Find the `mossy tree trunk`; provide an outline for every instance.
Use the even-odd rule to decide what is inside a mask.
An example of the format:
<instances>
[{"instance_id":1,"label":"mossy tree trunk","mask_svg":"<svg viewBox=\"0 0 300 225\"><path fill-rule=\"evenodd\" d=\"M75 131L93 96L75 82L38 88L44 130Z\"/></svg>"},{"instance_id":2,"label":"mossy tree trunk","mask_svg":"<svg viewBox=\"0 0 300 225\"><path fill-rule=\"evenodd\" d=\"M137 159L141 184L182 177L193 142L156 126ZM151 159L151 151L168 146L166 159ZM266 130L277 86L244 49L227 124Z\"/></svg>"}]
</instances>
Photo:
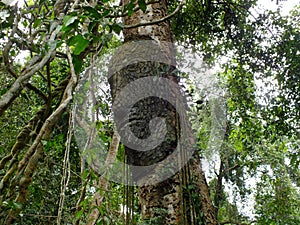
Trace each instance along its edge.
<instances>
[{"instance_id":1,"label":"mossy tree trunk","mask_svg":"<svg viewBox=\"0 0 300 225\"><path fill-rule=\"evenodd\" d=\"M153 224L217 224L213 206L210 199L207 184L200 163L199 157L194 154L194 158L187 163L181 170L170 177L157 182L151 182L151 177L132 171L132 179L137 180L143 183L144 178L151 184L139 185L138 189L138 193L143 219ZM129 61L134 57L138 60L131 60L133 63L126 65L118 71L116 70L109 79L114 105L117 101L126 102L131 102L130 96L125 96L122 100L118 99L122 90L128 85L140 79L152 77L154 79L157 77L168 79L172 82L178 83L175 75L175 59L172 49L173 38L170 28L170 24L168 20L156 23L151 22L160 20L168 15L167 0L162 0L156 3L147 4L145 12L141 10L134 10L133 14L124 18L125 26L124 35L125 45L128 43L142 41L153 41L162 47L164 61L169 63L156 62L155 57L153 61L139 60L142 56L138 56L135 54L143 54L143 50L128 49L122 53L127 56L117 56L117 58ZM131 112L128 121L121 112L114 112L116 124L122 141L122 136L126 135L126 127L130 127L131 132L139 139L146 139L152 135L159 139L161 134L159 132L155 134L151 133L151 126L150 121L157 117L164 118L164 120L167 132L164 140L161 144L150 150L146 151L137 151L131 147L125 146L125 152L127 160L127 164L135 166L148 166L159 162L173 153L176 149L180 135L179 115L174 106L167 101L158 97L152 96L141 99L132 105ZM127 0L121 1L124 7L131 2ZM135 26L142 23L149 23L153 24L144 26ZM150 50L145 46L144 53L148 55ZM170 92L170 98L176 98L175 94ZM137 92L133 84L131 92ZM146 89L150 87L135 87L138 89ZM188 190L188 186L193 187L192 190ZM168 45L160 44L162 43L169 43Z\"/></svg>"}]
</instances>

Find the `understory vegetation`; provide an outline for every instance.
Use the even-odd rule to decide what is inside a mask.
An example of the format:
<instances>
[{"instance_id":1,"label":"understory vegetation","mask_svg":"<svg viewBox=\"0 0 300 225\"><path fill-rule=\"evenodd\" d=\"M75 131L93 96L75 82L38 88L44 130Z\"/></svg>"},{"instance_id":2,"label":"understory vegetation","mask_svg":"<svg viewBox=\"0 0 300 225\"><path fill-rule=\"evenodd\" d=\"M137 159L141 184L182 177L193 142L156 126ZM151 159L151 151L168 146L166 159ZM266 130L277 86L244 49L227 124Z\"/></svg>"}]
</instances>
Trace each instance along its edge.
<instances>
[{"instance_id":1,"label":"understory vegetation","mask_svg":"<svg viewBox=\"0 0 300 225\"><path fill-rule=\"evenodd\" d=\"M186 101L187 111L196 141L196 154L201 160L209 192L207 197L213 206L217 224L228 225L296 225L300 224L300 22L300 6L296 4L286 16L282 12L290 0L280 2L265 0L270 4L278 4L278 11L258 8L256 0L190 0L182 1L168 0L168 14L160 21L142 24L125 24L123 18L134 16L136 12L146 13L149 6L161 1L129 1L101 0L97 1L47 0L24 0L15 5L0 3L0 184L0 224L127 224L164 224L168 209L157 207L151 218L145 218L145 209L140 200L141 190L134 186L119 183L109 177L110 165L117 161L124 162L129 159L125 147L117 132L112 107L113 101L107 76L111 55L124 43L124 33L129 30L168 21L176 47L178 66L176 77ZM196 181L181 185L181 194L188 196L189 202L184 203L184 211L198 212L193 224L209 224L206 213L202 210L204 198ZM120 171L130 177L125 165ZM91 137L96 137L101 141L94 144Z\"/></svg>"}]
</instances>

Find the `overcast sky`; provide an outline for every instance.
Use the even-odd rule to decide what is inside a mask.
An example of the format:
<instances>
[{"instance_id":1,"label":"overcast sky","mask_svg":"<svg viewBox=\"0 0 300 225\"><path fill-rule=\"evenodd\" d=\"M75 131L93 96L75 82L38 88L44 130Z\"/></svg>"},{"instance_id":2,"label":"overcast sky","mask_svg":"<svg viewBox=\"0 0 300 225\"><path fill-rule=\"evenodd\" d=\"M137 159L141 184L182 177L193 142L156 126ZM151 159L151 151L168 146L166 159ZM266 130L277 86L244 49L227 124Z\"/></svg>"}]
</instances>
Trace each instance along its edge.
<instances>
[{"instance_id":1,"label":"overcast sky","mask_svg":"<svg viewBox=\"0 0 300 225\"><path fill-rule=\"evenodd\" d=\"M297 4L299 5L300 4L300 0L284 0L280 1L278 5L276 4L276 0L258 0L258 4L266 8L271 10L275 10L279 7L281 7L283 16L284 15L287 15L290 10Z\"/></svg>"}]
</instances>

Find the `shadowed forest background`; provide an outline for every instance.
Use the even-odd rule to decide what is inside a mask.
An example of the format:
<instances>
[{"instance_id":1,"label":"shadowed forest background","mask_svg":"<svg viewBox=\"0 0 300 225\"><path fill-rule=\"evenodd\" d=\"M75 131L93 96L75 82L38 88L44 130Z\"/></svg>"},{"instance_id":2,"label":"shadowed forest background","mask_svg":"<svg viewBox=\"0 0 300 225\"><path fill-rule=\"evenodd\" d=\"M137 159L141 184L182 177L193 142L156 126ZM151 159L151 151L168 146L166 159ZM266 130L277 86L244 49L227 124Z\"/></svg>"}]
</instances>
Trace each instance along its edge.
<instances>
[{"instance_id":1,"label":"shadowed forest background","mask_svg":"<svg viewBox=\"0 0 300 225\"><path fill-rule=\"evenodd\" d=\"M255 0L189 0L183 1L167 0L121 0L78 1L70 0L31 0L9 5L0 2L0 202L0 224L144 224L177 224L300 225L300 34L300 5L296 4L287 15L281 13L288 1L265 1L279 7L274 11L260 8ZM160 76L176 83L186 100L187 114L197 142L195 154L183 168L165 181L154 185L140 187L121 184L109 180L106 176L112 163L119 161L134 164L136 159L143 165L150 162L152 158L136 154L130 148L123 145L119 135L124 127L114 116L112 105L125 84L144 76ZM105 58L126 43L142 40L167 41L199 58L200 64L194 65L184 58L183 51L178 51L176 58L188 67L183 71L178 71L171 66L146 62L129 66L117 72L108 81L106 71L110 58ZM176 146L179 131L176 111L169 105L156 99L146 100L134 106L138 114L130 123L142 120L132 127L133 132L143 139L149 134L149 119L155 112L150 106L152 101L165 114L168 132L166 141L158 149L163 156ZM210 83L212 79L217 79L218 95L226 107L219 107L225 115L222 133L222 144L211 146L214 141L211 136L215 118L212 94L216 93L215 87L201 90L197 87L196 82ZM104 171L97 168L97 158L100 154L93 142L93 137L98 137L102 142ZM78 134L75 128L76 124L83 128ZM85 118L92 115L91 123L86 123ZM129 176L131 172L124 167L122 171ZM200 76L190 76L191 70ZM148 72L144 75L141 68ZM81 135L81 131L89 135Z\"/></svg>"}]
</instances>

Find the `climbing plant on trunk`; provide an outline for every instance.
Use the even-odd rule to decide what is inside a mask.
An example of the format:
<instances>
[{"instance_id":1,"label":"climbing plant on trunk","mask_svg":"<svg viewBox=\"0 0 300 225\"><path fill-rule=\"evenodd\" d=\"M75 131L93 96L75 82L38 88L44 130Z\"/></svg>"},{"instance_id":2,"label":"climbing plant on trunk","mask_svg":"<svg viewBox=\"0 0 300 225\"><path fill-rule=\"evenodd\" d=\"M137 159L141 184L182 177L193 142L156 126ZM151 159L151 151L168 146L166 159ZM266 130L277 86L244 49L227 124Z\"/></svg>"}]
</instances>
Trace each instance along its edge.
<instances>
[{"instance_id":1,"label":"climbing plant on trunk","mask_svg":"<svg viewBox=\"0 0 300 225\"><path fill-rule=\"evenodd\" d=\"M110 78L110 82L114 105L132 101L130 94L120 96L122 91L131 85L130 90L137 95L140 93L139 89L145 91L150 88L156 90L156 94L142 97L137 102L133 102L128 121L124 109L119 106L114 108L115 121L122 140L130 143L129 131L138 138L144 140L153 135L157 141L163 134L158 130L155 134L151 128L151 123L156 117L164 118L166 129L165 139L155 147L146 151L141 150L144 146L133 143L128 144L134 147L125 144L126 163L131 166L130 176L127 185L138 184L138 193L143 220L153 224L198 224L202 222L208 224L217 224L213 206L210 200L208 189L197 154L187 162L183 162L186 149L181 149L181 158L173 158L174 163L187 163L176 171L170 172L171 176L160 179L159 174L156 180L145 171L139 171L138 166L144 167L161 162L175 151L179 144L181 129L185 129L180 124L180 119L184 120L188 118L181 118L175 106L161 97L164 90L160 90L159 83L145 82L133 84L140 80L147 79L166 79L176 84L175 88L180 93L178 84L173 43L173 37L170 27L170 22L165 18L169 17L167 2L164 0L153 3L139 1L140 9L132 12L124 17L124 51L118 52L113 62L121 64L122 60L126 63L113 73ZM148 56L151 48L146 45L150 42L153 48L158 45L156 55L161 54L162 62L153 56L152 60ZM176 98L178 102L182 101L174 89L169 89L171 98ZM128 1L122 1L123 7L129 7L134 2ZM134 195L132 190L128 195ZM113 63L112 67L118 67ZM178 9L183 6L179 4ZM132 130L128 131L127 126ZM136 45L131 43L136 41ZM158 169L155 173L160 173ZM192 143L188 146L193 147ZM159 166L168 166L163 164Z\"/></svg>"}]
</instances>

